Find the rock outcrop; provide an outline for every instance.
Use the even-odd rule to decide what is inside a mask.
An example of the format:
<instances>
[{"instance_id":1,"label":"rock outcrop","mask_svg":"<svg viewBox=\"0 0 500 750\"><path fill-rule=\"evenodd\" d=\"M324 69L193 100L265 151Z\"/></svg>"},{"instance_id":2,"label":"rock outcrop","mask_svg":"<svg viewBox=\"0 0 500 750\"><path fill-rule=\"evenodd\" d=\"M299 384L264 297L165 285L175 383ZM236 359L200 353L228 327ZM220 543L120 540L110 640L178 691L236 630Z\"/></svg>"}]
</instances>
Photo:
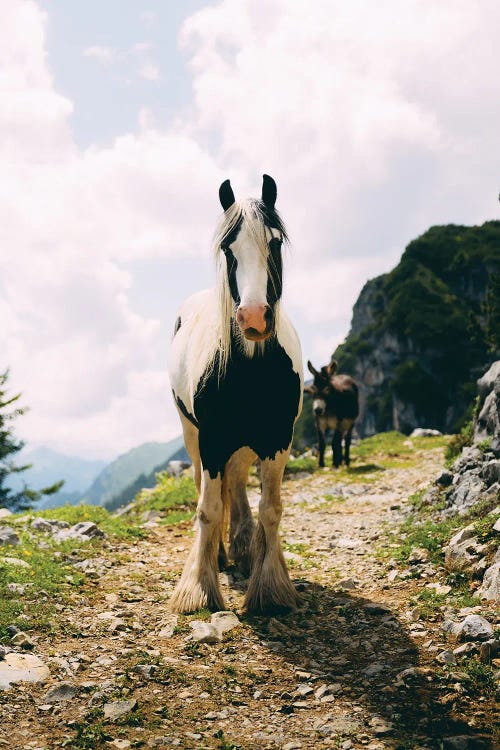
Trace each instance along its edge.
<instances>
[{"instance_id":1,"label":"rock outcrop","mask_svg":"<svg viewBox=\"0 0 500 750\"><path fill-rule=\"evenodd\" d=\"M480 539L474 524L469 524L455 533L445 549L445 564L449 571L467 572L483 581L476 594L482 599L493 601L500 600L500 359L478 380L479 401L478 412L474 425L474 445L464 448L452 468L451 481L443 483L441 474L435 482L445 494L446 502L445 515L463 515L474 509L485 508L482 520L486 525L487 540Z\"/></svg>"},{"instance_id":2,"label":"rock outcrop","mask_svg":"<svg viewBox=\"0 0 500 750\"><path fill-rule=\"evenodd\" d=\"M356 430L363 437L382 431L396 429L408 434L416 427L431 427L446 432L452 431L463 417L474 395L474 380L500 351L500 335L495 324L500 304L496 292L500 275L500 221L492 221L477 227L449 226L433 227L408 245L397 267L389 273L367 282L354 306L350 333L345 341L334 353L341 371L354 375L360 386L361 411Z\"/></svg>"}]
</instances>

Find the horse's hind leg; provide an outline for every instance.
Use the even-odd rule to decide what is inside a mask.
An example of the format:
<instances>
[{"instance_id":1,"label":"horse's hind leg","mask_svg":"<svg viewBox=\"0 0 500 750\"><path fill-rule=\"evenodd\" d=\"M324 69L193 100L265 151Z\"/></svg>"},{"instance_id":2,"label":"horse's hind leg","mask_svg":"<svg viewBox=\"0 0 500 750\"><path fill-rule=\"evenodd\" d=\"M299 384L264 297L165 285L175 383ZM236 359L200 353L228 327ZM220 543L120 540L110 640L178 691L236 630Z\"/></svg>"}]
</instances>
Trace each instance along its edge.
<instances>
[{"instance_id":1,"label":"horse's hind leg","mask_svg":"<svg viewBox=\"0 0 500 750\"><path fill-rule=\"evenodd\" d=\"M228 497L227 501L230 508L230 547L229 554L244 575L248 575L250 568L250 545L254 530L254 523L247 496L247 481L249 468L255 459L256 455L250 448L243 448L234 453L226 466L225 475L225 484L227 488Z\"/></svg>"},{"instance_id":2,"label":"horse's hind leg","mask_svg":"<svg viewBox=\"0 0 500 750\"><path fill-rule=\"evenodd\" d=\"M245 604L248 610L259 612L276 609L295 609L298 601L298 595L289 577L279 540L278 529L282 513L281 492L281 481L290 450L286 450L277 454L275 458L262 461L262 495L259 507L259 520L252 540L251 559L252 569Z\"/></svg>"},{"instance_id":3,"label":"horse's hind leg","mask_svg":"<svg viewBox=\"0 0 500 750\"><path fill-rule=\"evenodd\" d=\"M214 610L223 610L225 607L218 580L218 555L221 538L221 527L223 515L222 491L222 481L219 473L215 479L211 478L208 471L203 471L201 485L201 492L197 509L196 533L194 543L184 567L182 575L171 599L170 606L173 611L180 612L192 612L204 607Z\"/></svg>"}]
</instances>

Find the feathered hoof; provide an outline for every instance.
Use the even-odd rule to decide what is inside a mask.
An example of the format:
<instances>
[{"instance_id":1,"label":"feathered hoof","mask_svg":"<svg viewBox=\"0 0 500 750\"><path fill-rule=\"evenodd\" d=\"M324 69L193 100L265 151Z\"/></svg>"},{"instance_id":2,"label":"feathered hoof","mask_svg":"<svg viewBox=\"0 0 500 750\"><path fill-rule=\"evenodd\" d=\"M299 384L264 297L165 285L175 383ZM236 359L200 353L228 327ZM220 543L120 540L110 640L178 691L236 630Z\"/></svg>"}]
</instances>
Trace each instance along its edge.
<instances>
[{"instance_id":1,"label":"feathered hoof","mask_svg":"<svg viewBox=\"0 0 500 750\"><path fill-rule=\"evenodd\" d=\"M278 586L275 581L273 585L253 585L250 583L247 593L244 606L249 613L256 614L282 614L295 611L300 604L301 597L289 579L285 581L281 581Z\"/></svg>"},{"instance_id":2,"label":"feathered hoof","mask_svg":"<svg viewBox=\"0 0 500 750\"><path fill-rule=\"evenodd\" d=\"M218 587L211 586L209 587L199 582L189 585L183 585L182 579L174 592L169 604L169 609L173 612L187 614L206 608L212 611L221 611L227 609L221 593Z\"/></svg>"}]
</instances>

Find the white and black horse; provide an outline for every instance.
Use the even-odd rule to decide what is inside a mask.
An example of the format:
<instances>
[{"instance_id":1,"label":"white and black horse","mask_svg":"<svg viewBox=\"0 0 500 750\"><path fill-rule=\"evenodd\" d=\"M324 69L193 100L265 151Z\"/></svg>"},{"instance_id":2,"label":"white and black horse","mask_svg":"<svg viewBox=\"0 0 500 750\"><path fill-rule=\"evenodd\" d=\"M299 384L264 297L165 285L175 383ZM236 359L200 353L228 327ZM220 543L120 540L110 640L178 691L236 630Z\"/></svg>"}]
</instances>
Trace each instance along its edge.
<instances>
[{"instance_id":1,"label":"white and black horse","mask_svg":"<svg viewBox=\"0 0 500 750\"><path fill-rule=\"evenodd\" d=\"M261 200L236 201L228 179L220 186L219 195L224 212L216 230L215 247L217 282L215 288L193 295L181 307L170 352L169 371L174 396L181 419L186 447L194 466L195 481L199 492L195 540L171 602L173 611L188 612L204 607L223 609L224 603L218 581L218 563L225 560L224 540L226 519L230 520L229 557L251 573L245 603L248 610L261 611L276 608L294 608L298 598L288 574L280 545L278 531L282 510L280 493L283 473L289 454L294 424L301 410L303 381L300 344L294 328L281 307L282 277L282 244L288 240L285 227L275 208L277 189L273 179L264 174ZM249 468L258 457L261 462L262 491L257 525L253 520L247 497L246 487Z\"/></svg>"}]
</instances>

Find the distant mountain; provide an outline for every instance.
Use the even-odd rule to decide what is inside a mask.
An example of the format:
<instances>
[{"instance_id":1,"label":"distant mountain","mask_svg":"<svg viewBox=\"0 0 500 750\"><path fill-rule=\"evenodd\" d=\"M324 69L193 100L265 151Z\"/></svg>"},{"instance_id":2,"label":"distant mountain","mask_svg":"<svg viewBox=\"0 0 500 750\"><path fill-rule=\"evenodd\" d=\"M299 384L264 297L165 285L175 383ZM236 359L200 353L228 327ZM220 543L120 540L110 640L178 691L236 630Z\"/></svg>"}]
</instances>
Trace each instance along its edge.
<instances>
[{"instance_id":1,"label":"distant mountain","mask_svg":"<svg viewBox=\"0 0 500 750\"><path fill-rule=\"evenodd\" d=\"M84 491L107 463L101 460L89 460L63 454L46 447L40 447L32 450L23 450L17 459L17 464L32 464L31 468L19 475L10 475L10 485L13 490L19 489L25 484L34 489L38 490L51 485L60 480L64 480L65 484L57 494L46 497L36 505L37 510L49 507L56 507L69 503L76 503Z\"/></svg>"},{"instance_id":2,"label":"distant mountain","mask_svg":"<svg viewBox=\"0 0 500 750\"><path fill-rule=\"evenodd\" d=\"M129 501L126 494L117 506L115 499L123 494L132 485L137 486L135 493L144 486L141 481L162 467L165 467L168 461L174 458L183 458L187 455L184 448L183 438L179 437L167 443L153 442L145 443L120 456L105 467L82 495L82 502L109 507L116 507Z\"/></svg>"}]
</instances>

